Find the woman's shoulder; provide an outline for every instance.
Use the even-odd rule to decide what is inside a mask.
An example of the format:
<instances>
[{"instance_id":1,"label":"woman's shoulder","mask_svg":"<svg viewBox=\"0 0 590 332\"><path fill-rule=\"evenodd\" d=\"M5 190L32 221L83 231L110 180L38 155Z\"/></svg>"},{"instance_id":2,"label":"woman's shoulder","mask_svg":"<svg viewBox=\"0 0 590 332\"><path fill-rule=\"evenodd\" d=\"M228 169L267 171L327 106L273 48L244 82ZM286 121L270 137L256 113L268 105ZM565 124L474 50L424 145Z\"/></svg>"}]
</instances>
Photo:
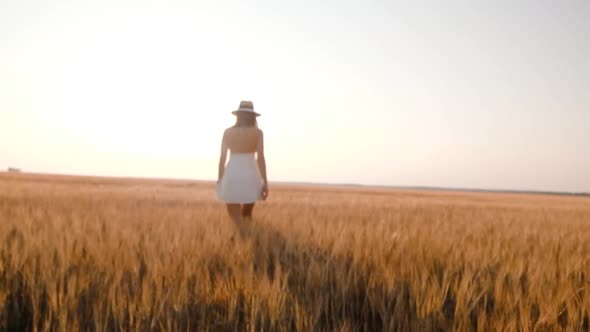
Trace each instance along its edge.
<instances>
[{"instance_id":1,"label":"woman's shoulder","mask_svg":"<svg viewBox=\"0 0 590 332\"><path fill-rule=\"evenodd\" d=\"M241 139L254 138L259 139L263 137L263 131L258 128L254 127L250 128L230 127L225 130L223 135L225 139Z\"/></svg>"}]
</instances>

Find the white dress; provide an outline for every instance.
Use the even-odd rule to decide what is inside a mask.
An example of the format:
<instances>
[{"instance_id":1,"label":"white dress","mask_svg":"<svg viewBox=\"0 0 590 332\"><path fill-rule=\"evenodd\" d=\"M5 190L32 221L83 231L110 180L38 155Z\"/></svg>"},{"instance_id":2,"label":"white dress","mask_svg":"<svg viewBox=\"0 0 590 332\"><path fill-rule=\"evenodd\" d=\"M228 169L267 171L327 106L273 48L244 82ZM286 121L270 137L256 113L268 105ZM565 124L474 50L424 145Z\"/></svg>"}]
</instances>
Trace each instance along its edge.
<instances>
[{"instance_id":1,"label":"white dress","mask_svg":"<svg viewBox=\"0 0 590 332\"><path fill-rule=\"evenodd\" d=\"M223 176L217 187L217 197L221 200L227 203L234 203L243 204L254 203L261 198L263 182L254 153L235 153L230 155L230 159L225 168Z\"/></svg>"}]
</instances>

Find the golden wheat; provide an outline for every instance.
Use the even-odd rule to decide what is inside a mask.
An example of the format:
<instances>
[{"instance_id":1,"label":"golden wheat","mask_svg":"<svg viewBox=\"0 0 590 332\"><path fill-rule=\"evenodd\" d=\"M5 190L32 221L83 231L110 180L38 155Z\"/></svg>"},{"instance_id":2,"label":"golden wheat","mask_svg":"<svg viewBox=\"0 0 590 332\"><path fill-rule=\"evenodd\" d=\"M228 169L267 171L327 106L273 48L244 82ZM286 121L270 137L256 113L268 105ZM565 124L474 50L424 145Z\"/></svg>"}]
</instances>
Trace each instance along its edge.
<instances>
[{"instance_id":1,"label":"golden wheat","mask_svg":"<svg viewBox=\"0 0 590 332\"><path fill-rule=\"evenodd\" d=\"M256 207L254 220L245 227L242 237L228 220L222 205L214 200L213 184L187 181L92 178L17 174L0 174L0 329L56 331L188 331L226 330L321 331L435 331L440 330L517 331L589 330L590 306L590 198L501 194L426 192L355 188L284 186L273 186L270 199Z\"/></svg>"}]
</instances>

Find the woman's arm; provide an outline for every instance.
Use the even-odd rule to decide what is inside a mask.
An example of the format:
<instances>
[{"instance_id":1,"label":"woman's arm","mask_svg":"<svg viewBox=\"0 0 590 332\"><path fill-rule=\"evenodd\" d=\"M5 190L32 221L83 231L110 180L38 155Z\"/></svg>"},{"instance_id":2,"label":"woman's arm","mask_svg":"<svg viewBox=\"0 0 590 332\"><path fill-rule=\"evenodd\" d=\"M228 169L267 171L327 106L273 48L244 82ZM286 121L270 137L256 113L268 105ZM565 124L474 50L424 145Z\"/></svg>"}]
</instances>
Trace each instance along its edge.
<instances>
[{"instance_id":1,"label":"woman's arm","mask_svg":"<svg viewBox=\"0 0 590 332\"><path fill-rule=\"evenodd\" d=\"M220 158L219 163L218 178L217 182L219 183L220 182L222 178L224 173L227 155L228 147L227 142L226 133L225 131L223 137L222 141Z\"/></svg>"},{"instance_id":2,"label":"woman's arm","mask_svg":"<svg viewBox=\"0 0 590 332\"><path fill-rule=\"evenodd\" d=\"M264 132L260 131L259 140L257 146L257 161L258 165L263 181L262 196L265 200L268 195L268 184L266 168L266 164L264 152L264 138L263 133Z\"/></svg>"}]
</instances>

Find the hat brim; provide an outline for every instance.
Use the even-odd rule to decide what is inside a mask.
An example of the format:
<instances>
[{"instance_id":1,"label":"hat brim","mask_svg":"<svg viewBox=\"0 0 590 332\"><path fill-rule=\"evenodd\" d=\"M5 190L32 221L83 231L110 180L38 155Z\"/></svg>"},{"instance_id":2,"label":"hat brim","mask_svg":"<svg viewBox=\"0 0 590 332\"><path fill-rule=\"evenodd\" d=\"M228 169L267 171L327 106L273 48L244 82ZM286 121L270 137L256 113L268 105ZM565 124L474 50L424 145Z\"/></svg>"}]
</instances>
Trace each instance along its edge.
<instances>
[{"instance_id":1,"label":"hat brim","mask_svg":"<svg viewBox=\"0 0 590 332\"><path fill-rule=\"evenodd\" d=\"M238 115L239 113L243 113L252 114L257 117L261 115L261 114L251 111L241 110L237 110L232 112L233 115Z\"/></svg>"}]
</instances>

